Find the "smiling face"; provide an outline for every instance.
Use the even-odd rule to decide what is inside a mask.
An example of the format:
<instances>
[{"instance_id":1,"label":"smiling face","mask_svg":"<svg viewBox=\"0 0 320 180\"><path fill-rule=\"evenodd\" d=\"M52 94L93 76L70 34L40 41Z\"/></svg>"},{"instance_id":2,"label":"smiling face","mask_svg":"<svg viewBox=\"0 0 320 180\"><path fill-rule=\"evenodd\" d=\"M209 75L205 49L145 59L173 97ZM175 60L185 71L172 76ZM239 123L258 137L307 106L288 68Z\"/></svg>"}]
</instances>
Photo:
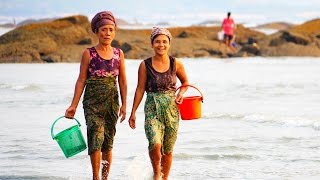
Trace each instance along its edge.
<instances>
[{"instance_id":1,"label":"smiling face","mask_svg":"<svg viewBox=\"0 0 320 180\"><path fill-rule=\"evenodd\" d=\"M166 55L168 53L170 46L170 41L168 37L168 36L160 34L161 35L156 36L152 42L152 48L153 48L155 53L159 55Z\"/></svg>"},{"instance_id":2,"label":"smiling face","mask_svg":"<svg viewBox=\"0 0 320 180\"><path fill-rule=\"evenodd\" d=\"M110 45L115 36L115 26L113 25L108 25L110 24L102 26L98 29L98 32L96 33L98 37L100 43L106 45Z\"/></svg>"}]
</instances>

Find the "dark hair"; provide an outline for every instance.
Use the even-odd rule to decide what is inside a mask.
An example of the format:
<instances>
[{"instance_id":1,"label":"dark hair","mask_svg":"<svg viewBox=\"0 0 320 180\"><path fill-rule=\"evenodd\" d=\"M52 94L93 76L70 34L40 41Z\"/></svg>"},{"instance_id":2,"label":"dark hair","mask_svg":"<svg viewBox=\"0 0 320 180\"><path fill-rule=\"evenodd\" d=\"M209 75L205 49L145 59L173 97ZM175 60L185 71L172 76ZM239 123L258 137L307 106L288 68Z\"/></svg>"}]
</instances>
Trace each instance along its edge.
<instances>
[{"instance_id":1,"label":"dark hair","mask_svg":"<svg viewBox=\"0 0 320 180\"><path fill-rule=\"evenodd\" d=\"M231 12L228 12L227 14L228 18L231 14Z\"/></svg>"}]
</instances>

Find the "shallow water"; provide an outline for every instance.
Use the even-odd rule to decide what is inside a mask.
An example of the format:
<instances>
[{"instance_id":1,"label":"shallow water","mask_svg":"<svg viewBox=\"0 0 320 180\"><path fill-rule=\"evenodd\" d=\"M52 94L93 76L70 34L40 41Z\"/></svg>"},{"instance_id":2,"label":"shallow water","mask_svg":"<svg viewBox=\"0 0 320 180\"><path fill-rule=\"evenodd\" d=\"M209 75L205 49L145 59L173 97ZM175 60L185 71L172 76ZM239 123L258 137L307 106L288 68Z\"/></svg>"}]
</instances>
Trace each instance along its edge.
<instances>
[{"instance_id":1,"label":"shallow water","mask_svg":"<svg viewBox=\"0 0 320 180\"><path fill-rule=\"evenodd\" d=\"M320 140L320 92L320 58L288 58L266 58L210 59L183 59L190 81L202 91L205 99L202 105L203 113L203 119L192 121L181 121L178 139L175 147L173 164L170 176L172 180L215 179L320 179ZM67 179L72 180L91 179L90 161L86 151L68 159L64 157L56 142L51 138L50 129L54 120L63 114L71 101L75 82L78 74L79 64L0 64L0 118L1 122L0 131L0 179L20 180L39 179L60 180ZM152 170L147 151L147 141L144 134L143 125L143 104L141 104L137 112L138 121L136 130L131 130L126 122L122 124L118 124L113 153L114 157L111 172L110 179L130 179L134 180L149 179L152 175ZM129 87L128 96L128 116L132 104L137 78L137 69L140 61L126 61ZM85 136L86 131L82 107L80 103L75 117L82 123L81 129ZM75 124L71 121L63 121L57 125L56 132L63 128ZM190 88L187 95L194 95L198 92Z\"/></svg>"}]
</instances>

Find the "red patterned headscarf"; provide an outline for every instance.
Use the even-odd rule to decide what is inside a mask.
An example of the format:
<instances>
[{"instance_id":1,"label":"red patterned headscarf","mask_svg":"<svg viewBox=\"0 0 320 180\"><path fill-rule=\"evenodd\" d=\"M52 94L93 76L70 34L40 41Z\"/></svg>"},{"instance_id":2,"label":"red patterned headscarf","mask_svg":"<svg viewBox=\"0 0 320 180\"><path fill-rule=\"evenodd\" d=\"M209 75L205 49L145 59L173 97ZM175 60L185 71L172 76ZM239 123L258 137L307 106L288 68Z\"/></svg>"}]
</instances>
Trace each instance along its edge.
<instances>
[{"instance_id":1,"label":"red patterned headscarf","mask_svg":"<svg viewBox=\"0 0 320 180\"><path fill-rule=\"evenodd\" d=\"M96 33L98 29L102 26L109 24L114 25L116 28L116 21L113 15L110 11L103 11L98 13L93 17L93 18L91 22L91 28L94 33Z\"/></svg>"}]
</instances>

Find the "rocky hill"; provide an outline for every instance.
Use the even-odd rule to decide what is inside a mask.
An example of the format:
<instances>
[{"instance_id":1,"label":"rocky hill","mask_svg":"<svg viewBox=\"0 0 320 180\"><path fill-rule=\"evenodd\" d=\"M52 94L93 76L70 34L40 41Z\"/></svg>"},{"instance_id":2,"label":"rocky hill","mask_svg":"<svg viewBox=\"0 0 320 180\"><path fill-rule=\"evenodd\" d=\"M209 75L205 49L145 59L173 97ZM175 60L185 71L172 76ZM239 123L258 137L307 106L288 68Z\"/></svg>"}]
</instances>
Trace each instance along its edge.
<instances>
[{"instance_id":1,"label":"rocky hill","mask_svg":"<svg viewBox=\"0 0 320 180\"><path fill-rule=\"evenodd\" d=\"M0 62L23 62L27 63L32 62L60 62L65 61L69 62L74 61L79 61L79 53L85 48L92 43L92 38L93 34L90 34L90 25L86 16L73 16L55 20L50 22L31 24L19 27L5 34L0 37Z\"/></svg>"},{"instance_id":2,"label":"rocky hill","mask_svg":"<svg viewBox=\"0 0 320 180\"><path fill-rule=\"evenodd\" d=\"M284 22L274 22L272 23L268 23L259 25L255 28L270 29L285 30L290 28L294 26L294 24L292 24Z\"/></svg>"},{"instance_id":3,"label":"rocky hill","mask_svg":"<svg viewBox=\"0 0 320 180\"><path fill-rule=\"evenodd\" d=\"M316 19L304 23L300 25L294 26L283 31L279 31L279 32L271 35L261 41L261 48L260 50L262 55L267 56L309 56L320 57L320 19Z\"/></svg>"},{"instance_id":4,"label":"rocky hill","mask_svg":"<svg viewBox=\"0 0 320 180\"><path fill-rule=\"evenodd\" d=\"M237 25L236 36L237 47L236 51L232 51L223 43L217 39L217 34L220 30L220 27L208 27L198 26L169 28L173 36L172 45L170 50L170 54L178 57L227 57L252 56L320 56L320 45L319 41L320 35L320 20L313 20L304 24L293 27L268 36L262 33L246 28L241 25ZM53 21L33 24L28 24L17 28L1 36L0 37L0 63L30 63L53 62L79 62L82 53L85 48L94 46L97 42L96 36L91 32L88 17L79 15L57 19ZM118 29L116 35L113 46L121 48L124 52L127 59L143 59L152 55L153 51L151 47L149 38L151 30Z\"/></svg>"}]
</instances>

